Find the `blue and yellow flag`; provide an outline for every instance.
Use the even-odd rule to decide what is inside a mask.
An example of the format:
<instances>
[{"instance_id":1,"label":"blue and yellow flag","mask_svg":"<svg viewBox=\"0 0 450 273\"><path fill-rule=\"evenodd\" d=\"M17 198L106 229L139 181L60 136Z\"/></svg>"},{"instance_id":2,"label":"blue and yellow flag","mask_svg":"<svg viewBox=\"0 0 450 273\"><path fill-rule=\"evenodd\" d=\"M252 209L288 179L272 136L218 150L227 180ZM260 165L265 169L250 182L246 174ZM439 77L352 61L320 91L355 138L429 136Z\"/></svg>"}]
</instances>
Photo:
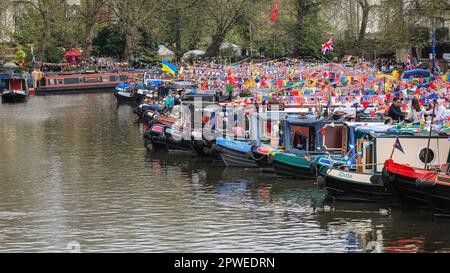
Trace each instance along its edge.
<instances>
[{"instance_id":1,"label":"blue and yellow flag","mask_svg":"<svg viewBox=\"0 0 450 273\"><path fill-rule=\"evenodd\" d=\"M174 75L178 72L178 68L174 65L163 59L162 62L162 71L168 72L169 73L173 75Z\"/></svg>"}]
</instances>

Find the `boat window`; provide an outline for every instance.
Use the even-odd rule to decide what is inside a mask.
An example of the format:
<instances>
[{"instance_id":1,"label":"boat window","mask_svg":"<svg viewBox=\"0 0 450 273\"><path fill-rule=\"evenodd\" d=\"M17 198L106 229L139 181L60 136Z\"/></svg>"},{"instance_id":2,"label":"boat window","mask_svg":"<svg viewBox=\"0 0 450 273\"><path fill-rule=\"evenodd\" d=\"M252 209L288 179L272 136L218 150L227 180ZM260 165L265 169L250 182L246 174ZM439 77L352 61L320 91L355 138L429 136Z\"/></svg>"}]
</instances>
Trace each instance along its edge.
<instances>
[{"instance_id":1,"label":"boat window","mask_svg":"<svg viewBox=\"0 0 450 273\"><path fill-rule=\"evenodd\" d=\"M340 150L343 148L343 144L342 140L343 136L343 125L327 125L324 127L325 133L324 131L323 141L324 147L329 150Z\"/></svg>"},{"instance_id":2,"label":"boat window","mask_svg":"<svg viewBox=\"0 0 450 273\"><path fill-rule=\"evenodd\" d=\"M435 158L435 154L433 150L432 149L424 148L419 152L419 160L423 163L425 164L426 163L428 164L434 161ZM427 156L427 150L428 152L428 159Z\"/></svg>"},{"instance_id":3,"label":"boat window","mask_svg":"<svg viewBox=\"0 0 450 273\"><path fill-rule=\"evenodd\" d=\"M103 82L109 82L110 81L110 77L106 76L103 76L102 78Z\"/></svg>"},{"instance_id":4,"label":"boat window","mask_svg":"<svg viewBox=\"0 0 450 273\"><path fill-rule=\"evenodd\" d=\"M308 148L308 142L310 141L311 135L311 129L308 127L297 126L293 126L291 127L292 137L292 146L296 149L303 150L307 150Z\"/></svg>"},{"instance_id":5,"label":"boat window","mask_svg":"<svg viewBox=\"0 0 450 273\"><path fill-rule=\"evenodd\" d=\"M64 84L64 79L60 78L61 79L55 79L55 84L60 85Z\"/></svg>"},{"instance_id":6,"label":"boat window","mask_svg":"<svg viewBox=\"0 0 450 273\"><path fill-rule=\"evenodd\" d=\"M267 121L265 122L264 123L264 136L266 139L270 139L271 138L272 130L272 123L271 121Z\"/></svg>"},{"instance_id":7,"label":"boat window","mask_svg":"<svg viewBox=\"0 0 450 273\"><path fill-rule=\"evenodd\" d=\"M79 78L68 78L64 79L64 84L78 84L80 82Z\"/></svg>"},{"instance_id":8,"label":"boat window","mask_svg":"<svg viewBox=\"0 0 450 273\"><path fill-rule=\"evenodd\" d=\"M109 78L111 79L108 79L112 82L116 82L117 81L117 77L115 76L110 76Z\"/></svg>"}]
</instances>

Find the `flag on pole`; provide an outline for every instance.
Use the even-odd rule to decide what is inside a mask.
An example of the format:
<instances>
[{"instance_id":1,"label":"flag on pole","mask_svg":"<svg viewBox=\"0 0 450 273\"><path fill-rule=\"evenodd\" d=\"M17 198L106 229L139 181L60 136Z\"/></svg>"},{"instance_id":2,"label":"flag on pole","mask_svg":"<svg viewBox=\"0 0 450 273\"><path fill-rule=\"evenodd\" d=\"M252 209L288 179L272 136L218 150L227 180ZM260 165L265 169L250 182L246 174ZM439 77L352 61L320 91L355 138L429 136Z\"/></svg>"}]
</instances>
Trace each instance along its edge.
<instances>
[{"instance_id":1,"label":"flag on pole","mask_svg":"<svg viewBox=\"0 0 450 273\"><path fill-rule=\"evenodd\" d=\"M332 51L334 50L333 48L334 44L331 36L329 40L329 41L324 44L322 44L322 54L325 55L328 51Z\"/></svg>"},{"instance_id":2,"label":"flag on pole","mask_svg":"<svg viewBox=\"0 0 450 273\"><path fill-rule=\"evenodd\" d=\"M400 151L404 154L405 154L402 146L398 137L395 143L394 147Z\"/></svg>"},{"instance_id":3,"label":"flag on pole","mask_svg":"<svg viewBox=\"0 0 450 273\"><path fill-rule=\"evenodd\" d=\"M279 4L278 0L276 2L276 4L273 11L272 16L272 22L275 23L276 23L278 10L278 2Z\"/></svg>"},{"instance_id":4,"label":"flag on pole","mask_svg":"<svg viewBox=\"0 0 450 273\"><path fill-rule=\"evenodd\" d=\"M178 72L178 68L174 65L163 59L162 62L162 71L168 72L169 73L173 75L174 75Z\"/></svg>"}]
</instances>

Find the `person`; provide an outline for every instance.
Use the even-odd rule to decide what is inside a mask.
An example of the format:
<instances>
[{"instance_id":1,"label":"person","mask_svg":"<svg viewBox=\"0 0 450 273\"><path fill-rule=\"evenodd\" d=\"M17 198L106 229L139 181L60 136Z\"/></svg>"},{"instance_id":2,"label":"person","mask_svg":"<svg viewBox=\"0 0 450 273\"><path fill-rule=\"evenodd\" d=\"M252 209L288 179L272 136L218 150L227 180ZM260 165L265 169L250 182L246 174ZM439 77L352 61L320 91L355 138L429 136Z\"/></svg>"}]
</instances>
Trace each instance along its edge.
<instances>
[{"instance_id":1,"label":"person","mask_svg":"<svg viewBox=\"0 0 450 273\"><path fill-rule=\"evenodd\" d=\"M42 85L41 84L42 79L43 81L44 74L39 68L37 69L38 75L38 86Z\"/></svg>"},{"instance_id":2,"label":"person","mask_svg":"<svg viewBox=\"0 0 450 273\"><path fill-rule=\"evenodd\" d=\"M401 105L400 100L398 97L395 97L393 101L393 103L389 109L389 112L388 117L392 118L393 121L399 122L404 120L404 115L401 109Z\"/></svg>"},{"instance_id":3,"label":"person","mask_svg":"<svg viewBox=\"0 0 450 273\"><path fill-rule=\"evenodd\" d=\"M388 117L385 122L385 125L392 125L394 122L392 118L390 117Z\"/></svg>"},{"instance_id":4,"label":"person","mask_svg":"<svg viewBox=\"0 0 450 273\"><path fill-rule=\"evenodd\" d=\"M165 102L165 112L171 112L174 106L175 101L173 96L171 93L170 95L166 97Z\"/></svg>"},{"instance_id":5,"label":"person","mask_svg":"<svg viewBox=\"0 0 450 273\"><path fill-rule=\"evenodd\" d=\"M407 119L413 123L420 123L422 111L421 107L417 98L415 96L412 100L411 108L409 113Z\"/></svg>"},{"instance_id":6,"label":"person","mask_svg":"<svg viewBox=\"0 0 450 273\"><path fill-rule=\"evenodd\" d=\"M35 68L32 73L33 85L34 88L38 88L39 77L39 73L37 69Z\"/></svg>"},{"instance_id":7,"label":"person","mask_svg":"<svg viewBox=\"0 0 450 273\"><path fill-rule=\"evenodd\" d=\"M181 105L181 101L180 96L178 93L175 97L174 102L174 106L176 106Z\"/></svg>"},{"instance_id":8,"label":"person","mask_svg":"<svg viewBox=\"0 0 450 273\"><path fill-rule=\"evenodd\" d=\"M430 110L426 112L426 114L432 116L434 112L434 123L439 123L445 120L447 117L446 109L444 105L439 103L437 99L434 99L430 106L431 106ZM434 107L434 111L433 109Z\"/></svg>"}]
</instances>

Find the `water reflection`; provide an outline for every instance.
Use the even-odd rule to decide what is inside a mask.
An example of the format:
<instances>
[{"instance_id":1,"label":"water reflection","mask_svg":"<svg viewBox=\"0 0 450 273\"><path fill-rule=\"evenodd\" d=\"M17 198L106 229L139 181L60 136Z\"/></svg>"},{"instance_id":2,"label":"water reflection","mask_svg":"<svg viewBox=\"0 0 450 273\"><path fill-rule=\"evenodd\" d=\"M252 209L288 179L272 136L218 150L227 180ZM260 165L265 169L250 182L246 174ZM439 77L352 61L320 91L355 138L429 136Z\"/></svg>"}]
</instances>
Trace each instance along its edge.
<instances>
[{"instance_id":1,"label":"water reflection","mask_svg":"<svg viewBox=\"0 0 450 273\"><path fill-rule=\"evenodd\" d=\"M398 252L449 251L450 243L446 235L450 221L436 220L425 212L403 212L395 208L355 203L335 203L325 201L326 191L317 188L313 181L286 180L277 178L272 174L251 170L227 169L217 162L186 156L149 152L144 148L141 125L137 122L131 106L117 105L112 94L97 95L34 97L25 105L0 105L0 251L66 252L68 243L75 241L79 243L82 251L113 252L137 251L142 252L367 252Z\"/></svg>"}]
</instances>

